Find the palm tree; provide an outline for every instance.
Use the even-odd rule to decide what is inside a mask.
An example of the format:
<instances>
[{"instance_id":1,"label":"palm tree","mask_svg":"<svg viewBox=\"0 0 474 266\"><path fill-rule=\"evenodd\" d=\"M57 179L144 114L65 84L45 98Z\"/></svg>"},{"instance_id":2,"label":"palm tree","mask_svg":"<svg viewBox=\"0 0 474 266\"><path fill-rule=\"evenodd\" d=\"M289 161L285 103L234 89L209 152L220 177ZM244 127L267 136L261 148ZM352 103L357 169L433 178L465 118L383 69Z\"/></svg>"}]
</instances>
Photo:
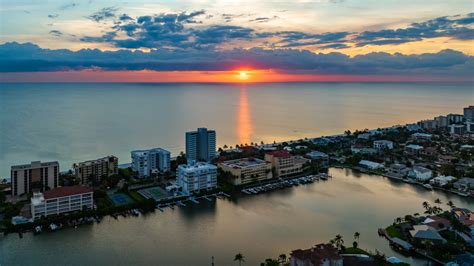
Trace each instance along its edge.
<instances>
[{"instance_id":1,"label":"palm tree","mask_svg":"<svg viewBox=\"0 0 474 266\"><path fill-rule=\"evenodd\" d=\"M448 201L447 206L448 206L452 209L456 208L456 207L452 201L450 201L452 200Z\"/></svg>"},{"instance_id":2,"label":"palm tree","mask_svg":"<svg viewBox=\"0 0 474 266\"><path fill-rule=\"evenodd\" d=\"M284 254L280 254L279 257L279 259L281 263L285 263L287 258L286 259L286 255Z\"/></svg>"},{"instance_id":3,"label":"palm tree","mask_svg":"<svg viewBox=\"0 0 474 266\"><path fill-rule=\"evenodd\" d=\"M354 239L358 244L359 236L360 238L360 233L359 232L355 232L354 235Z\"/></svg>"},{"instance_id":4,"label":"palm tree","mask_svg":"<svg viewBox=\"0 0 474 266\"><path fill-rule=\"evenodd\" d=\"M422 204L424 209L426 210L425 213L429 213L428 212L431 208L429 203L426 201L425 200Z\"/></svg>"},{"instance_id":5,"label":"palm tree","mask_svg":"<svg viewBox=\"0 0 474 266\"><path fill-rule=\"evenodd\" d=\"M239 253L235 255L234 260L235 261L239 261L239 266L241 265L241 263L245 261L245 258L243 254L241 253Z\"/></svg>"},{"instance_id":6,"label":"palm tree","mask_svg":"<svg viewBox=\"0 0 474 266\"><path fill-rule=\"evenodd\" d=\"M443 202L438 198L434 201L437 205L438 203L438 207L440 207L440 204Z\"/></svg>"},{"instance_id":7,"label":"palm tree","mask_svg":"<svg viewBox=\"0 0 474 266\"><path fill-rule=\"evenodd\" d=\"M334 243L338 249L342 249L341 248L344 243L343 237L339 234L338 233L334 239Z\"/></svg>"}]
</instances>

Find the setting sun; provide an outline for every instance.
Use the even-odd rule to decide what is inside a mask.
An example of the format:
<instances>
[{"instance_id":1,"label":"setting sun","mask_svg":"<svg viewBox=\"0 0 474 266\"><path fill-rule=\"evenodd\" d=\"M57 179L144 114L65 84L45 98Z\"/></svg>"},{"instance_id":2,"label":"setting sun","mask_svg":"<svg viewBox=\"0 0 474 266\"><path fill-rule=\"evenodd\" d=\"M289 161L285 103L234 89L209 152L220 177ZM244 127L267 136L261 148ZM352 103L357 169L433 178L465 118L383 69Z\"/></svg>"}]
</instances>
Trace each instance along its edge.
<instances>
[{"instance_id":1,"label":"setting sun","mask_svg":"<svg viewBox=\"0 0 474 266\"><path fill-rule=\"evenodd\" d=\"M238 75L239 79L243 80L247 80L249 77L249 73L246 71L238 71Z\"/></svg>"}]
</instances>

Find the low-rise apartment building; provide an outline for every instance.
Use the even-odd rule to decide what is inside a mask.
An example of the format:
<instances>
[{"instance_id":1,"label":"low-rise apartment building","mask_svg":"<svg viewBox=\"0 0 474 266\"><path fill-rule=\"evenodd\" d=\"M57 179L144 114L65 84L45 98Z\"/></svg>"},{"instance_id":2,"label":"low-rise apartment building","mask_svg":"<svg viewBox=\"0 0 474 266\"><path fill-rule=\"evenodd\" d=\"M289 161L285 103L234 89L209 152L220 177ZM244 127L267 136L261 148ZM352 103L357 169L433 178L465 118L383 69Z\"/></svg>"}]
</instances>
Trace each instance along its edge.
<instances>
[{"instance_id":1,"label":"low-rise apartment building","mask_svg":"<svg viewBox=\"0 0 474 266\"><path fill-rule=\"evenodd\" d=\"M59 175L59 163L56 161L50 162L46 162L34 161L29 164L12 166L11 169L11 188L12 196L18 196L35 191L43 191L51 189L58 187Z\"/></svg>"},{"instance_id":2,"label":"low-rise apartment building","mask_svg":"<svg viewBox=\"0 0 474 266\"><path fill-rule=\"evenodd\" d=\"M74 164L73 167L75 173L75 177L80 180L80 183L83 184L87 183L89 181L95 180L99 180L103 177L108 177L115 174L118 174L118 158L114 156L106 156L108 157L101 158L94 160L90 160Z\"/></svg>"},{"instance_id":3,"label":"low-rise apartment building","mask_svg":"<svg viewBox=\"0 0 474 266\"><path fill-rule=\"evenodd\" d=\"M265 154L265 161L270 162L272 166L275 170L275 177L284 177L294 175L303 172L303 167L304 163L308 161L308 160L298 157L292 155L287 151L282 150L278 151L269 152Z\"/></svg>"},{"instance_id":4,"label":"low-rise apartment building","mask_svg":"<svg viewBox=\"0 0 474 266\"><path fill-rule=\"evenodd\" d=\"M240 185L247 184L255 182L267 180L272 178L271 163L266 161L255 158L241 158L243 159L230 160L219 163L218 167L224 171L229 172L236 177L229 181L234 185Z\"/></svg>"},{"instance_id":5,"label":"low-rise apartment building","mask_svg":"<svg viewBox=\"0 0 474 266\"><path fill-rule=\"evenodd\" d=\"M177 181L178 185L182 188L183 193L188 194L205 190L211 190L217 188L217 167L212 164L201 162L194 163L192 162L188 164L179 165L177 171Z\"/></svg>"},{"instance_id":6,"label":"low-rise apartment building","mask_svg":"<svg viewBox=\"0 0 474 266\"><path fill-rule=\"evenodd\" d=\"M68 187L61 187L46 191L42 193L34 193L31 199L31 215L34 220L43 217L54 215L58 215L71 212L84 210L85 209L93 209L93 191L91 188L83 186L72 186Z\"/></svg>"}]
</instances>

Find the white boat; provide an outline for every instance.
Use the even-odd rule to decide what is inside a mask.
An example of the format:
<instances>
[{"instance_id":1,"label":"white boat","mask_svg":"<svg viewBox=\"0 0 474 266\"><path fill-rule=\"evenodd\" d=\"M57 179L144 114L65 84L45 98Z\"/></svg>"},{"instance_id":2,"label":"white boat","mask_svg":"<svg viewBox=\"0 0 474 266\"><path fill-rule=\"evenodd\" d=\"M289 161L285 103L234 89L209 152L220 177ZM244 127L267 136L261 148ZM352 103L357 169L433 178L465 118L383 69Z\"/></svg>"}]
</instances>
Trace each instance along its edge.
<instances>
[{"instance_id":1,"label":"white boat","mask_svg":"<svg viewBox=\"0 0 474 266\"><path fill-rule=\"evenodd\" d=\"M464 192L460 191L456 193L457 195L465 197L469 196L471 194L468 192Z\"/></svg>"},{"instance_id":2,"label":"white boat","mask_svg":"<svg viewBox=\"0 0 474 266\"><path fill-rule=\"evenodd\" d=\"M428 184L424 184L423 186L427 189L431 190L434 188L432 186Z\"/></svg>"}]
</instances>

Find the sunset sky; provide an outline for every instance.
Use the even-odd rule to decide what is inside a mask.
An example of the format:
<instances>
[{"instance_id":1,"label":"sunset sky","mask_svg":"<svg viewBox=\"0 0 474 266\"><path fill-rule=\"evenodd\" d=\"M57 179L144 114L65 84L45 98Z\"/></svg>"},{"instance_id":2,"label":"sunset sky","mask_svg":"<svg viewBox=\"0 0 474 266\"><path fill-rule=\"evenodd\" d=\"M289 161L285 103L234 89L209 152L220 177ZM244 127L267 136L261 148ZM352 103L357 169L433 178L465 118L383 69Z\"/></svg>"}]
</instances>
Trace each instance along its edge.
<instances>
[{"instance_id":1,"label":"sunset sky","mask_svg":"<svg viewBox=\"0 0 474 266\"><path fill-rule=\"evenodd\" d=\"M0 81L5 82L285 82L308 81L470 81L474 81L474 2L470 0L447 1L443 0L378 1L372 0L222 1L108 1L90 0L54 1L0 0L1 35L0 40Z\"/></svg>"}]
</instances>

